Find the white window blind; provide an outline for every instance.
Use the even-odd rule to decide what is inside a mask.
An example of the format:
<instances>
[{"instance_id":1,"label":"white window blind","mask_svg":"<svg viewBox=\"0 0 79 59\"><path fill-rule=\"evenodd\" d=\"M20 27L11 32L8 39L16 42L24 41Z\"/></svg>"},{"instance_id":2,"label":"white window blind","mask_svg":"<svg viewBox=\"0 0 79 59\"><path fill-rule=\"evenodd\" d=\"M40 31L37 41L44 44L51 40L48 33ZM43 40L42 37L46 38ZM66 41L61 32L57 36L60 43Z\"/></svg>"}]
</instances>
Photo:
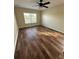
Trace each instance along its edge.
<instances>
[{"instance_id":1,"label":"white window blind","mask_svg":"<svg viewBox=\"0 0 79 59\"><path fill-rule=\"evenodd\" d=\"M34 13L24 13L24 19L26 24L35 23L37 23L37 15Z\"/></svg>"}]
</instances>

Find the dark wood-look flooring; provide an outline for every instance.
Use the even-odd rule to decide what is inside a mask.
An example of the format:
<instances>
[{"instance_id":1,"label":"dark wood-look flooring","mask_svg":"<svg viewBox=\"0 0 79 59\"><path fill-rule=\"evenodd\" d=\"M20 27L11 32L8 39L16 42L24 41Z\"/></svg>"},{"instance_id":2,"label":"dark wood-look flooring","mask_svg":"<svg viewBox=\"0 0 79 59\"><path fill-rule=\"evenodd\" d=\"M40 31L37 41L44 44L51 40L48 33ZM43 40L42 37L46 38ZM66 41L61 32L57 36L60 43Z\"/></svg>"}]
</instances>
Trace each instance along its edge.
<instances>
[{"instance_id":1,"label":"dark wood-look flooring","mask_svg":"<svg viewBox=\"0 0 79 59\"><path fill-rule=\"evenodd\" d=\"M64 47L63 49L64 45L64 35L60 33L49 29L44 27L33 27L31 28L23 29L19 31L18 39L16 47L14 59L64 59Z\"/></svg>"}]
</instances>

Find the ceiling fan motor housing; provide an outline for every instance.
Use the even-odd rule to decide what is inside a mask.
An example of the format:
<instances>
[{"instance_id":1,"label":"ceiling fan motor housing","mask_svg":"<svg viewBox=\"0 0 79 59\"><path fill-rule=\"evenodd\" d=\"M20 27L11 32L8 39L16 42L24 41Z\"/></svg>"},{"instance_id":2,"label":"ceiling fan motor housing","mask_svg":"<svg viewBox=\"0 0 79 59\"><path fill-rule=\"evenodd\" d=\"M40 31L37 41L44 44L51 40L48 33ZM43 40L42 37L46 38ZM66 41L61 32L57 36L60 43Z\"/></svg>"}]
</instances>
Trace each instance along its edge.
<instances>
[{"instance_id":1,"label":"ceiling fan motor housing","mask_svg":"<svg viewBox=\"0 0 79 59\"><path fill-rule=\"evenodd\" d=\"M39 3L39 6L43 6L43 3Z\"/></svg>"}]
</instances>

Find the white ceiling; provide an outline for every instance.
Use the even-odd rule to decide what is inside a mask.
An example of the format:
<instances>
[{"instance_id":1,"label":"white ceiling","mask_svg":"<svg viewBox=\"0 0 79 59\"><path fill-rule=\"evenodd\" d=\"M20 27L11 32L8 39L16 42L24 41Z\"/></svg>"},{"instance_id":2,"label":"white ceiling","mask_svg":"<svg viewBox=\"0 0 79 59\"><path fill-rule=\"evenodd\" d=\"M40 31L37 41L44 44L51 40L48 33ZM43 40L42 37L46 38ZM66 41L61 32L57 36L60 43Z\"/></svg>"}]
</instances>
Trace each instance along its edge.
<instances>
[{"instance_id":1,"label":"white ceiling","mask_svg":"<svg viewBox=\"0 0 79 59\"><path fill-rule=\"evenodd\" d=\"M36 6L37 4L35 3L40 1L38 0L14 0L14 4L16 7L20 7L33 9L40 10L44 10L48 8L38 8L40 7ZM53 7L64 3L64 0L43 0L43 2L47 2L50 1L51 3L47 5L50 9L51 8Z\"/></svg>"}]
</instances>

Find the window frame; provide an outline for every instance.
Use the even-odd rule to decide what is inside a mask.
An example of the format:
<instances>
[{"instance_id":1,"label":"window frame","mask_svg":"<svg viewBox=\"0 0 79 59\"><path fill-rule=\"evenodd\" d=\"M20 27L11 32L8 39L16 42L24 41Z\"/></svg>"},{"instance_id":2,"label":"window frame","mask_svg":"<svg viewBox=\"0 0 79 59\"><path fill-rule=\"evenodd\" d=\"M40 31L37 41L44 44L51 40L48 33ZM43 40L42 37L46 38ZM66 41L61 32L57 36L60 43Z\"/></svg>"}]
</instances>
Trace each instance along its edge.
<instances>
[{"instance_id":1,"label":"window frame","mask_svg":"<svg viewBox=\"0 0 79 59\"><path fill-rule=\"evenodd\" d=\"M24 23L27 24L36 24L37 22L37 13L29 13L25 12L23 13L24 19ZM33 18L28 18L30 17L26 18L29 19L29 22L25 22L27 21L25 17L25 14L33 14L31 15L35 14L36 15L35 20L35 22L33 22L33 19L32 21Z\"/></svg>"}]
</instances>

